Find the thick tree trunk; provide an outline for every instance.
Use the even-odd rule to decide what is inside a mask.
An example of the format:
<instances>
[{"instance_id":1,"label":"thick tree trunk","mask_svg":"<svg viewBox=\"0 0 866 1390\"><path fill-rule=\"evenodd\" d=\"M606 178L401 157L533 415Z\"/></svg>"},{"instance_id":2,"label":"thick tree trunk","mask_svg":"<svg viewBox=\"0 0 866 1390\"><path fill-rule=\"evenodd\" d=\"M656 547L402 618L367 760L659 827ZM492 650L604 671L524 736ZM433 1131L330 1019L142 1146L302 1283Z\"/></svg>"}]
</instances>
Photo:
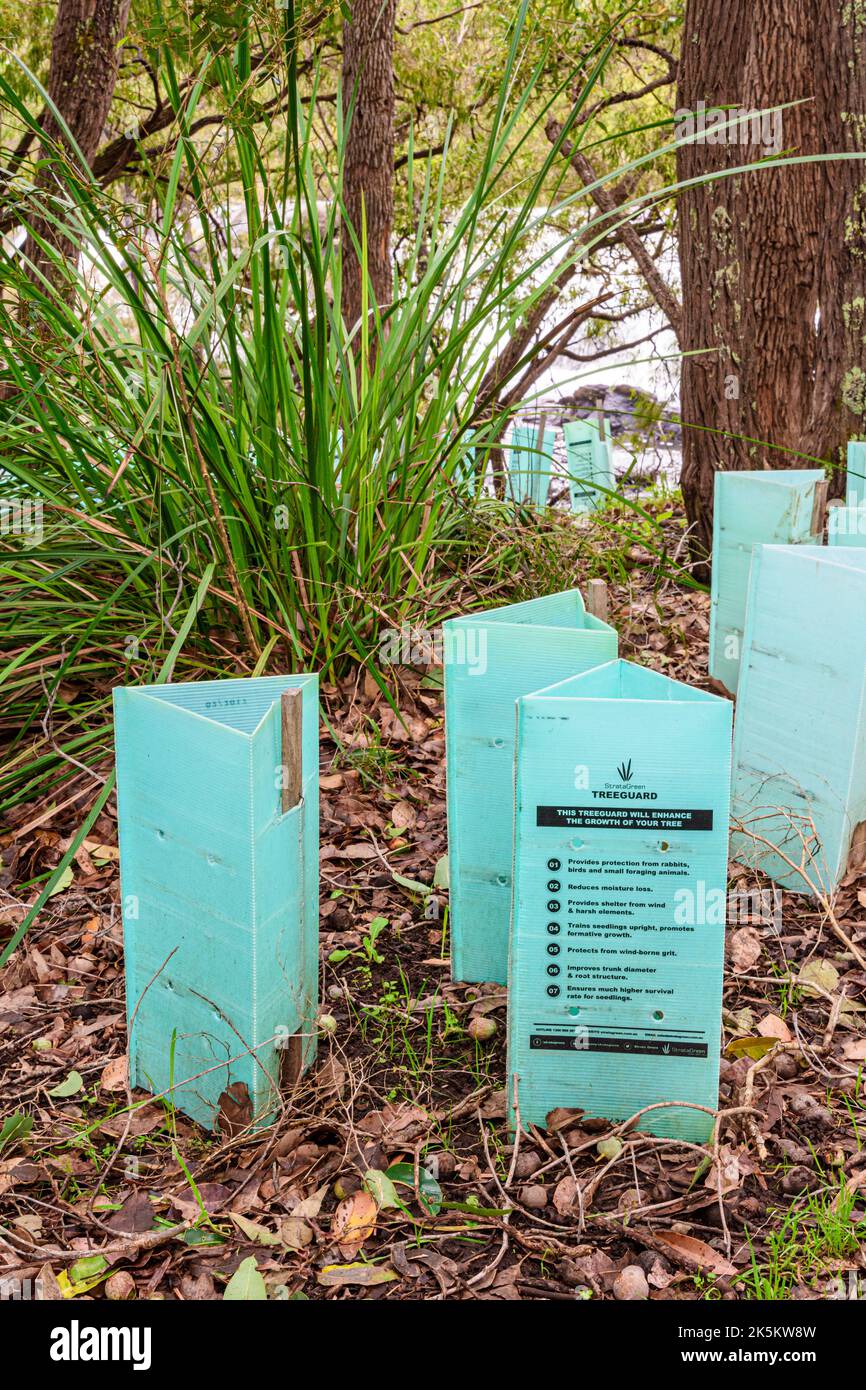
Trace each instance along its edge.
<instances>
[{"instance_id":1,"label":"thick tree trunk","mask_svg":"<svg viewBox=\"0 0 866 1390\"><path fill-rule=\"evenodd\" d=\"M343 190L345 213L360 247L365 224L367 244L367 270L373 296L381 307L391 302L393 277L391 250L394 196L394 88L393 55L395 21L395 0L351 0L351 19L344 24L343 57L343 109L350 122L346 144ZM351 326L358 321L361 311L361 268L348 226L343 227L342 311L345 321Z\"/></svg>"},{"instance_id":2,"label":"thick tree trunk","mask_svg":"<svg viewBox=\"0 0 866 1390\"><path fill-rule=\"evenodd\" d=\"M88 166L92 165L111 105L119 67L119 46L125 35L131 0L59 0L53 35L48 87L48 93L67 125ZM74 239L61 233L46 220L37 223L35 230L67 260L73 260L78 253ZM27 238L24 253L43 274L56 282L58 277L52 261L32 237ZM47 143L42 152L45 163L38 176L38 186L49 194L59 184L58 171L52 166L50 149ZM49 140L66 141L54 116L48 113L42 123ZM78 157L70 150L68 157L72 162Z\"/></svg>"},{"instance_id":3,"label":"thick tree trunk","mask_svg":"<svg viewBox=\"0 0 866 1390\"><path fill-rule=\"evenodd\" d=\"M831 495L844 494L845 445L851 437L866 439L866 181L866 168L861 158L821 165L823 199L817 275L820 328L814 390L812 430L807 442L808 450L838 464L831 483ZM819 149L824 152L862 153L866 147L866 60L862 31L862 15L858 7L845 4L831 22L816 20L814 77Z\"/></svg>"},{"instance_id":4,"label":"thick tree trunk","mask_svg":"<svg viewBox=\"0 0 866 1390\"><path fill-rule=\"evenodd\" d=\"M823 392L823 416L818 429L815 388L820 339L826 335L825 321L817 325L820 253L823 242L842 238L842 225L828 226L831 200L827 166L805 165L739 175L684 191L679 198L679 244L683 292L682 351L687 354L682 363L683 493L697 560L711 551L714 473L719 469L805 466L799 454L830 437L830 416L838 399L838 383ZM844 74L819 71L828 60L818 46L819 31L840 21L820 13L822 0L686 0L677 108L694 112L700 104L754 111L807 97L806 104L781 112L781 149L812 154L820 145L815 101L816 74L835 84ZM678 177L683 180L754 161L766 153L765 137L773 134L767 126L759 139L754 129L745 144L731 131L720 138L730 143L698 142L678 151ZM861 178L859 167L839 165L837 178L848 186ZM839 289L825 273L822 290L831 296Z\"/></svg>"}]
</instances>

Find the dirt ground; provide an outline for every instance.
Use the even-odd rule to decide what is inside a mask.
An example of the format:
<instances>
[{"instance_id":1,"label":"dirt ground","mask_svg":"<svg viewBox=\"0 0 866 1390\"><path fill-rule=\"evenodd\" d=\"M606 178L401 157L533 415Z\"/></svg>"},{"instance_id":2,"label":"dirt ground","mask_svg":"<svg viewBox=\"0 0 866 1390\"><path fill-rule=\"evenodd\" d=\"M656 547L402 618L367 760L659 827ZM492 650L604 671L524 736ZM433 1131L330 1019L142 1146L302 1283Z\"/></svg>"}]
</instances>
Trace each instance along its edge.
<instances>
[{"instance_id":1,"label":"dirt ground","mask_svg":"<svg viewBox=\"0 0 866 1390\"><path fill-rule=\"evenodd\" d=\"M116 819L109 808L77 858L72 881L52 901L0 978L0 1116L32 1115L30 1134L11 1134L0 1152L0 1279L39 1279L43 1297L219 1299L233 1274L257 1269L271 1297L290 1299L703 1299L840 1297L866 1265L866 1110L861 1073L866 1051L866 879L843 884L830 915L807 897L784 894L777 914L759 912L728 924L720 1120L706 1150L562 1111L509 1146L504 1124L506 990L450 981L446 890L432 885L446 848L443 708L436 670L401 672L398 721L368 676L323 689L323 708L345 748L339 754L324 723L321 744L321 1032L317 1065L288 1096L278 1124L263 1132L208 1135L157 1100L128 1112ZM623 656L705 686L708 597L670 584L654 591L639 564L610 590ZM80 800L55 814L40 804L23 808L1 842L0 926L7 937L33 897L15 890L58 862L82 815ZM733 888L769 887L732 865Z\"/></svg>"}]
</instances>

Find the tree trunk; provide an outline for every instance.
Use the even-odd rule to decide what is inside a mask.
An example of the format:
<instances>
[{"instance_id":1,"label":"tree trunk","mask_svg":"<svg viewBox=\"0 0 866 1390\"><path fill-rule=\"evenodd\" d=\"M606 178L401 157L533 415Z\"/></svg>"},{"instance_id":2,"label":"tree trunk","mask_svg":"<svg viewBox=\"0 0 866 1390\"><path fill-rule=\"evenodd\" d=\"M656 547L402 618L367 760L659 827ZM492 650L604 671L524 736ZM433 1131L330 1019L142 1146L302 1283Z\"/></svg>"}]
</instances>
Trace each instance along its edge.
<instances>
[{"instance_id":1,"label":"tree trunk","mask_svg":"<svg viewBox=\"0 0 866 1390\"><path fill-rule=\"evenodd\" d=\"M66 123L88 166L92 165L111 105L119 67L119 46L125 35L131 0L59 0L53 35L48 85L48 93ZM77 258L77 246L73 238L64 235L48 222L39 220L34 229L69 262ZM25 244L25 254L46 277L57 284L63 273L30 235ZM47 142L42 151L43 165L37 179L37 186L49 195L61 182ZM49 141L66 141L54 116L47 112L42 126ZM70 161L78 158L70 151Z\"/></svg>"},{"instance_id":2,"label":"tree trunk","mask_svg":"<svg viewBox=\"0 0 866 1390\"><path fill-rule=\"evenodd\" d=\"M395 20L395 0L351 0L351 19L344 24L343 53L343 110L350 123L346 143L343 179L343 200L346 217L360 247L363 229L366 225L367 271L373 297L381 307L392 300L393 275L391 249L394 197L394 88L393 55ZM354 326L361 314L362 271L348 226L343 226L342 312L347 325Z\"/></svg>"},{"instance_id":3,"label":"tree trunk","mask_svg":"<svg viewBox=\"0 0 866 1390\"><path fill-rule=\"evenodd\" d=\"M814 388L813 423L807 446L810 452L833 461L838 466L831 481L831 495L844 495L846 441L852 437L866 439L866 200L863 160L852 159L819 166L824 193L817 272L820 331ZM823 152L862 152L866 146L866 67L861 36L862 16L858 6L845 5L832 22L816 20L814 77L819 148Z\"/></svg>"},{"instance_id":4,"label":"tree trunk","mask_svg":"<svg viewBox=\"0 0 866 1390\"><path fill-rule=\"evenodd\" d=\"M805 165L758 171L686 190L679 195L679 249L683 291L682 351L701 355L682 359L683 492L696 561L702 562L711 551L714 473L719 469L810 466L799 454L843 428L838 407L840 383L823 380L820 402L815 389L820 345L827 333L824 304L818 327L819 289L831 296L839 289L828 272L819 276L821 244L842 238L842 224L831 225L829 166ZM821 0L687 0L678 88L679 111L727 107L754 111L815 95L816 75L840 94L841 71L822 71L830 57L819 50L819 32L839 22L821 13ZM762 158L780 134L779 150L810 154L820 145L816 102L812 100L766 119L762 133L751 122L748 138L729 129L717 144L702 140L678 150L678 179L685 180ZM850 188L862 174L854 163L837 166L837 179Z\"/></svg>"}]
</instances>

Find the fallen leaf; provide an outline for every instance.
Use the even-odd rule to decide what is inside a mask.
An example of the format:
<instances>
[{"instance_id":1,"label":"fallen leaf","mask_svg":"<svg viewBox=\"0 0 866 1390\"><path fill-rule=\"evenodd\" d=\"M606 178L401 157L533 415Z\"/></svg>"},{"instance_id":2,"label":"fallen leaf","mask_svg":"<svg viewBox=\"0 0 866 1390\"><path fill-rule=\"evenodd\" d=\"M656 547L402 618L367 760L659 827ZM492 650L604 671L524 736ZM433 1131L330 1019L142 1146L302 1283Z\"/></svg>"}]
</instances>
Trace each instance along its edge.
<instances>
[{"instance_id":1,"label":"fallen leaf","mask_svg":"<svg viewBox=\"0 0 866 1390\"><path fill-rule=\"evenodd\" d=\"M843 1046L843 1056L846 1060L855 1061L866 1061L866 1039L848 1040Z\"/></svg>"},{"instance_id":2,"label":"fallen leaf","mask_svg":"<svg viewBox=\"0 0 866 1390\"><path fill-rule=\"evenodd\" d=\"M341 1254L348 1257L357 1252L366 1240L374 1233L378 1211L376 1203L370 1194L362 1189L342 1201L337 1208L332 1219L331 1232L339 1247Z\"/></svg>"},{"instance_id":3,"label":"fallen leaf","mask_svg":"<svg viewBox=\"0 0 866 1390\"><path fill-rule=\"evenodd\" d=\"M426 1168L420 1167L418 1174L418 1187L421 1197L421 1203L427 1210L429 1214L436 1215L441 1208L443 1194L437 1179ZM390 1166L383 1176L392 1183L411 1188L414 1195L415 1182L414 1163L398 1162Z\"/></svg>"},{"instance_id":4,"label":"fallen leaf","mask_svg":"<svg viewBox=\"0 0 866 1390\"><path fill-rule=\"evenodd\" d=\"M763 1037L776 1039L783 1042L789 1042L793 1039L791 1032L784 1020L776 1014L768 1014L758 1025L758 1033Z\"/></svg>"},{"instance_id":5,"label":"fallen leaf","mask_svg":"<svg viewBox=\"0 0 866 1390\"><path fill-rule=\"evenodd\" d=\"M431 1125L431 1117L424 1109L406 1102L396 1105L386 1104L381 1111L371 1112L360 1120L357 1127L361 1132L380 1139L385 1147L406 1144L426 1133Z\"/></svg>"},{"instance_id":6,"label":"fallen leaf","mask_svg":"<svg viewBox=\"0 0 866 1390\"><path fill-rule=\"evenodd\" d=\"M323 1267L316 1278L319 1284L328 1287L351 1285L373 1286L397 1280L399 1276L391 1268L360 1263L344 1265L331 1265Z\"/></svg>"},{"instance_id":7,"label":"fallen leaf","mask_svg":"<svg viewBox=\"0 0 866 1390\"><path fill-rule=\"evenodd\" d=\"M232 1137L245 1129L251 1124L253 1116L252 1101L245 1083L239 1081L231 1084L219 1097L219 1112L217 1124L220 1133L227 1137Z\"/></svg>"},{"instance_id":8,"label":"fallen leaf","mask_svg":"<svg viewBox=\"0 0 866 1390\"><path fill-rule=\"evenodd\" d=\"M111 1092L126 1089L128 1078L127 1058L123 1055L108 1062L100 1075L100 1085L102 1089Z\"/></svg>"},{"instance_id":9,"label":"fallen leaf","mask_svg":"<svg viewBox=\"0 0 866 1390\"><path fill-rule=\"evenodd\" d=\"M274 1246L280 1243L280 1236L259 1223L254 1222L243 1216L235 1213L230 1213L231 1219L241 1232L251 1240L264 1246Z\"/></svg>"},{"instance_id":10,"label":"fallen leaf","mask_svg":"<svg viewBox=\"0 0 866 1390\"><path fill-rule=\"evenodd\" d=\"M748 1057L754 1060L758 1060L767 1054L777 1044L778 1040L775 1036L760 1036L758 1037L746 1037L733 1039L725 1048L725 1054L732 1058Z\"/></svg>"},{"instance_id":11,"label":"fallen leaf","mask_svg":"<svg viewBox=\"0 0 866 1390\"><path fill-rule=\"evenodd\" d=\"M756 964L760 957L762 948L760 935L756 929L751 927L743 927L733 933L730 946L730 959L734 971L740 973L749 970Z\"/></svg>"},{"instance_id":12,"label":"fallen leaf","mask_svg":"<svg viewBox=\"0 0 866 1390\"><path fill-rule=\"evenodd\" d=\"M709 1271L718 1275L733 1275L737 1273L736 1268L715 1250L703 1241L679 1232L656 1232L653 1237L681 1263L690 1268L696 1268Z\"/></svg>"},{"instance_id":13,"label":"fallen leaf","mask_svg":"<svg viewBox=\"0 0 866 1390\"><path fill-rule=\"evenodd\" d=\"M141 1137L166 1124L165 1113L150 1101L136 1106L130 1111L121 1111L100 1122L100 1129L117 1139L125 1134L128 1139Z\"/></svg>"},{"instance_id":14,"label":"fallen leaf","mask_svg":"<svg viewBox=\"0 0 866 1390\"><path fill-rule=\"evenodd\" d=\"M154 1228L154 1209L145 1193L136 1191L125 1200L119 1210L111 1214L106 1223L112 1231L123 1234L141 1234Z\"/></svg>"},{"instance_id":15,"label":"fallen leaf","mask_svg":"<svg viewBox=\"0 0 866 1390\"><path fill-rule=\"evenodd\" d=\"M799 972L798 981L802 986L806 986L809 994L816 995L820 989L831 994L836 990L839 980L839 974L835 967L828 961L814 958L805 964ZM810 984L818 987L813 990L807 988Z\"/></svg>"},{"instance_id":16,"label":"fallen leaf","mask_svg":"<svg viewBox=\"0 0 866 1390\"><path fill-rule=\"evenodd\" d=\"M557 1107L546 1114L545 1124L549 1133L555 1133L578 1124L584 1113L582 1110Z\"/></svg>"},{"instance_id":17,"label":"fallen leaf","mask_svg":"<svg viewBox=\"0 0 866 1390\"><path fill-rule=\"evenodd\" d=\"M283 1219L280 1225L280 1238L285 1247L294 1251L299 1251L311 1244L314 1233L311 1227L300 1217L293 1215Z\"/></svg>"},{"instance_id":18,"label":"fallen leaf","mask_svg":"<svg viewBox=\"0 0 866 1390\"><path fill-rule=\"evenodd\" d=\"M705 1186L713 1192L725 1194L738 1188L743 1180L737 1151L728 1145L720 1145L718 1157L713 1163L705 1179Z\"/></svg>"},{"instance_id":19,"label":"fallen leaf","mask_svg":"<svg viewBox=\"0 0 866 1390\"><path fill-rule=\"evenodd\" d=\"M242 1261L226 1285L223 1297L225 1301L267 1301L267 1291L264 1279L258 1270L255 1258L251 1256Z\"/></svg>"},{"instance_id":20,"label":"fallen leaf","mask_svg":"<svg viewBox=\"0 0 866 1390\"><path fill-rule=\"evenodd\" d=\"M433 883L433 888L449 888L450 882L449 861L447 855L443 855L437 862L434 870Z\"/></svg>"},{"instance_id":21,"label":"fallen leaf","mask_svg":"<svg viewBox=\"0 0 866 1390\"><path fill-rule=\"evenodd\" d=\"M394 872L392 876L395 882L400 886L413 893L423 896L429 895L432 891L432 886L423 882L406 877Z\"/></svg>"},{"instance_id":22,"label":"fallen leaf","mask_svg":"<svg viewBox=\"0 0 866 1390\"><path fill-rule=\"evenodd\" d=\"M48 897L52 897L68 889L74 881L74 872L70 863L64 870L48 894Z\"/></svg>"},{"instance_id":23,"label":"fallen leaf","mask_svg":"<svg viewBox=\"0 0 866 1390\"><path fill-rule=\"evenodd\" d=\"M94 861L119 862L120 855L118 846L107 845L91 839L84 839L83 846L92 857Z\"/></svg>"},{"instance_id":24,"label":"fallen leaf","mask_svg":"<svg viewBox=\"0 0 866 1390\"><path fill-rule=\"evenodd\" d=\"M302 1219L314 1219L318 1217L323 1201L329 1189L326 1183L310 1196L297 1202L291 1209L291 1214Z\"/></svg>"},{"instance_id":25,"label":"fallen leaf","mask_svg":"<svg viewBox=\"0 0 866 1390\"><path fill-rule=\"evenodd\" d=\"M67 1098L80 1093L83 1089L83 1080L81 1076L77 1071L73 1070L68 1075L65 1080L47 1093L49 1097L58 1098Z\"/></svg>"},{"instance_id":26,"label":"fallen leaf","mask_svg":"<svg viewBox=\"0 0 866 1390\"><path fill-rule=\"evenodd\" d=\"M413 806L407 800L399 800L394 805L391 812L391 819L394 826L400 830L414 827L418 816Z\"/></svg>"},{"instance_id":27,"label":"fallen leaf","mask_svg":"<svg viewBox=\"0 0 866 1390\"><path fill-rule=\"evenodd\" d=\"M365 1186L380 1210L388 1208L398 1208L401 1204L392 1178L382 1170L370 1169L365 1174Z\"/></svg>"},{"instance_id":28,"label":"fallen leaf","mask_svg":"<svg viewBox=\"0 0 866 1390\"><path fill-rule=\"evenodd\" d=\"M208 1215L213 1216L224 1210L231 1191L224 1183L203 1183L197 1185L196 1193L185 1191L172 1197L171 1204L180 1214L183 1220L193 1220L199 1216L202 1204Z\"/></svg>"},{"instance_id":29,"label":"fallen leaf","mask_svg":"<svg viewBox=\"0 0 866 1390\"><path fill-rule=\"evenodd\" d=\"M40 1270L37 1276L35 1288L37 1301L61 1301L64 1296L56 1276L50 1266L46 1264Z\"/></svg>"},{"instance_id":30,"label":"fallen leaf","mask_svg":"<svg viewBox=\"0 0 866 1390\"><path fill-rule=\"evenodd\" d=\"M31 1132L33 1125L33 1117L21 1113L17 1113L6 1117L0 1128L0 1153L6 1145L26 1138Z\"/></svg>"},{"instance_id":31,"label":"fallen leaf","mask_svg":"<svg viewBox=\"0 0 866 1390\"><path fill-rule=\"evenodd\" d=\"M23 1231L30 1237L37 1238L40 1236L43 1223L41 1215L25 1215L16 1216L13 1220L16 1230Z\"/></svg>"},{"instance_id":32,"label":"fallen leaf","mask_svg":"<svg viewBox=\"0 0 866 1390\"><path fill-rule=\"evenodd\" d=\"M81 1258L73 1264L68 1271L64 1270L57 1276L57 1283L64 1298L71 1299L87 1293L103 1282L109 1269L108 1261L101 1255Z\"/></svg>"},{"instance_id":33,"label":"fallen leaf","mask_svg":"<svg viewBox=\"0 0 866 1390\"><path fill-rule=\"evenodd\" d=\"M559 1182L554 1190L553 1197L553 1205L559 1214L565 1216L572 1214L578 1201L579 1187L577 1180L570 1175L566 1175Z\"/></svg>"}]
</instances>

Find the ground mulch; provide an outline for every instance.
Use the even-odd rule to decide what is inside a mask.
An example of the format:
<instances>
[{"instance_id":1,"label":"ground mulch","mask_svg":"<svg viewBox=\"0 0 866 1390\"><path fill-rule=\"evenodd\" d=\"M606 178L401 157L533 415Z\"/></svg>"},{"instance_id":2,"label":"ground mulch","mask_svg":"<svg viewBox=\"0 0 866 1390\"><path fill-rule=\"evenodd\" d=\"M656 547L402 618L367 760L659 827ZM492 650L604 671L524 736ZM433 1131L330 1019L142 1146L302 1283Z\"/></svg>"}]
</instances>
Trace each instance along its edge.
<instances>
[{"instance_id":1,"label":"ground mulch","mask_svg":"<svg viewBox=\"0 0 866 1390\"><path fill-rule=\"evenodd\" d=\"M39 1279L42 1297L219 1299L235 1271L252 1258L273 1299L676 1299L838 1296L866 1267L866 1107L861 1074L866 1052L866 879L844 883L829 915L807 897L784 893L771 911L740 915L728 925L720 1115L713 1142L702 1149L561 1110L511 1145L504 1125L506 989L451 982L448 959L447 893L436 870L446 852L444 742L440 672L433 668L398 671L394 713L371 678L359 672L322 691L327 720L321 739L321 1031L316 1067L292 1090L274 1127L209 1135L158 1099L129 1111L116 825L112 802L77 856L69 884L56 894L0 977L0 1117L31 1116L30 1133L11 1133L0 1149L0 1280ZM636 541L621 554L610 597L624 655L679 678L707 686L708 597L671 579L659 584L654 557ZM86 796L64 810L21 806L0 845L0 939L9 936L35 894L27 885L57 864L81 819ZM749 891L770 886L733 865L731 887Z\"/></svg>"}]
</instances>

